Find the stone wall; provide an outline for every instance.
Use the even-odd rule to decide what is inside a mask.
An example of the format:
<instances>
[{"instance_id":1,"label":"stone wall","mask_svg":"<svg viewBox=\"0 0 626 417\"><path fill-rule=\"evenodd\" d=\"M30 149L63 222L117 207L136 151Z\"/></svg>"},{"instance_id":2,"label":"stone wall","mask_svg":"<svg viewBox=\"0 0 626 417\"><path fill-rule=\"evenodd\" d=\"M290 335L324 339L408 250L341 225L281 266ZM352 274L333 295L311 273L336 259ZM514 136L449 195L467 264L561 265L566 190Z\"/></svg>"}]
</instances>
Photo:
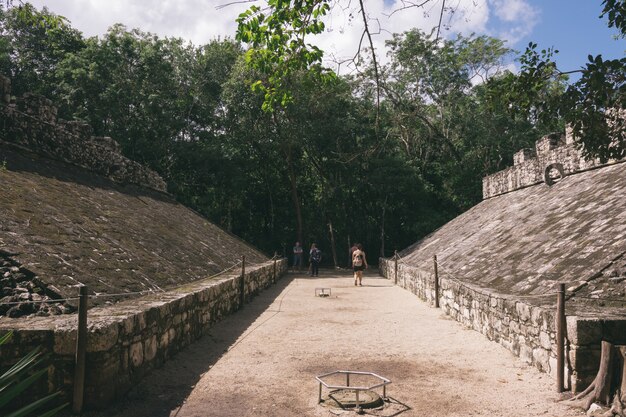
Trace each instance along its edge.
<instances>
[{"instance_id":1,"label":"stone wall","mask_svg":"<svg viewBox=\"0 0 626 417\"><path fill-rule=\"evenodd\" d=\"M0 123L2 130L0 141L29 150L44 156L50 157L79 166L123 184L130 183L161 191L166 191L166 183L157 173L123 156L118 143L109 137L94 137L91 126L82 122L57 119L57 108L45 97L28 93L12 102L10 79L0 75Z\"/></svg>"},{"instance_id":2,"label":"stone wall","mask_svg":"<svg viewBox=\"0 0 626 417\"><path fill-rule=\"evenodd\" d=\"M261 290L273 284L287 270L287 261L284 259L247 267L243 284L237 268L216 278L195 282L171 291L106 307L90 308L88 315L88 334L85 408L101 408L125 393L152 369L160 366L183 348L202 336L212 325L240 308L242 300L247 301ZM0 332L14 330L14 337L9 344L0 346L0 367L7 366L36 346L52 354L52 364L48 371L48 381L39 388L42 392L62 389L66 399L71 399L72 392L77 316L38 317L25 320L0 318Z\"/></svg>"},{"instance_id":3,"label":"stone wall","mask_svg":"<svg viewBox=\"0 0 626 417\"><path fill-rule=\"evenodd\" d=\"M556 378L556 352L555 299L536 297L533 302L514 295L502 295L458 281L440 277L440 291L439 300L440 306L445 313L464 325L483 334L489 339L500 344L528 363ZM573 392L578 392L592 381L597 371L600 357L600 340L605 339L620 344L626 343L626 318L615 319L572 316L567 316L567 347L568 351L565 378ZM395 260L380 258L379 265L381 275L411 292L430 304L434 306L434 273L409 266L401 261L397 263L397 276L395 270Z\"/></svg>"},{"instance_id":4,"label":"stone wall","mask_svg":"<svg viewBox=\"0 0 626 417\"><path fill-rule=\"evenodd\" d=\"M558 178L604 165L597 160L587 160L583 158L581 152L575 147L573 138L569 129L565 136L558 134L547 135L537 141L534 149L523 149L514 154L514 166L483 178L483 199L489 198L533 185L545 182L549 185Z\"/></svg>"}]
</instances>

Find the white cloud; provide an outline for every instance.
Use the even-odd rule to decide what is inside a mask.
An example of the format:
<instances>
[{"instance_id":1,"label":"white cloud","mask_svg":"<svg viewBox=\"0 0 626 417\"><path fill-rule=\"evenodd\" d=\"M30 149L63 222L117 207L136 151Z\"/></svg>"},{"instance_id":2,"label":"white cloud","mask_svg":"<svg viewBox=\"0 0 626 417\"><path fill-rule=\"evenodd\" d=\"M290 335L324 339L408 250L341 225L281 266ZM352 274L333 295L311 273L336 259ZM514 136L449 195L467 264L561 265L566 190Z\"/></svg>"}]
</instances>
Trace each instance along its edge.
<instances>
[{"instance_id":1,"label":"white cloud","mask_svg":"<svg viewBox=\"0 0 626 417\"><path fill-rule=\"evenodd\" d=\"M230 0L189 0L167 1L153 0L149 1L133 0L56 0L51 5L49 1L39 0L29 0L37 7L47 6L51 11L64 16L69 19L74 27L83 32L85 36L103 35L111 25L121 23L130 28L139 28L144 31L155 33L161 36L179 37L190 40L195 44L203 44L219 36L223 38L227 36L234 37L236 26L235 20L238 14L247 8L249 4L236 4L218 10L216 7L226 3Z\"/></svg>"},{"instance_id":2,"label":"white cloud","mask_svg":"<svg viewBox=\"0 0 626 417\"><path fill-rule=\"evenodd\" d=\"M137 28L163 36L183 37L197 45L206 43L217 37L234 37L236 28L235 19L250 3L238 3L222 8L216 8L232 0L180 0L176 1L150 0L57 0L53 2L42 0L30 0L38 8L47 4L51 10L68 18L73 26L88 36L103 35L112 24L121 23L130 28ZM441 35L460 33L488 33L501 36L513 41L527 34L534 26L538 13L524 0L456 0L453 13L445 12L442 24L445 29ZM393 33L401 33L416 27L428 32L438 23L443 0L433 0L422 8L410 8L399 11L404 3L400 0L367 0L366 5L374 44L380 60L386 61L384 45ZM363 32L363 20L357 8L358 2L339 1L325 21L327 28L325 34L310 38L310 42L320 46L326 53L327 65L334 67L332 59L339 60L351 58L355 55ZM490 29L494 16L507 23L499 30ZM370 46L365 38L362 46Z\"/></svg>"},{"instance_id":3,"label":"white cloud","mask_svg":"<svg viewBox=\"0 0 626 417\"><path fill-rule=\"evenodd\" d=\"M401 0L396 0L392 3L381 0L371 0L366 3L369 18L368 24L372 33L372 40L380 61L386 62L385 49L385 42L392 38L392 33L401 33L415 28L419 28L428 33L438 25L442 0L433 0L425 8L410 8L401 10L403 5ZM358 49L358 45L362 41L362 47L370 47L367 37L362 40L363 30L363 20L356 6L350 9L343 9L336 6L329 15L327 32L315 39L314 43L326 51L333 51L328 56L340 60L352 58ZM458 0L453 13L446 13L442 22L442 37L447 33L461 33L484 32L489 14L487 0Z\"/></svg>"},{"instance_id":4,"label":"white cloud","mask_svg":"<svg viewBox=\"0 0 626 417\"><path fill-rule=\"evenodd\" d=\"M531 33L539 21L541 12L529 4L527 0L492 0L493 7L495 16L502 22L499 29L492 34L513 44Z\"/></svg>"}]
</instances>

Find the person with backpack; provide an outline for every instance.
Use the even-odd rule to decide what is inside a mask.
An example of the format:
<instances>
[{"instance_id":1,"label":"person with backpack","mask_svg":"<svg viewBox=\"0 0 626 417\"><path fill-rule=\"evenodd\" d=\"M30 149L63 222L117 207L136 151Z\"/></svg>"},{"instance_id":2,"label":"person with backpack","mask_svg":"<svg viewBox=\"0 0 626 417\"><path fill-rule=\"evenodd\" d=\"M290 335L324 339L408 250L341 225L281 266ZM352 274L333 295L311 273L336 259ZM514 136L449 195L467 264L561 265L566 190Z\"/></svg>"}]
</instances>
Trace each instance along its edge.
<instances>
[{"instance_id":1,"label":"person with backpack","mask_svg":"<svg viewBox=\"0 0 626 417\"><path fill-rule=\"evenodd\" d=\"M315 243L314 242L311 246L310 253L310 257L309 259L311 267L311 276L318 276L319 272L319 263L321 262L322 256L321 250L318 249Z\"/></svg>"},{"instance_id":2,"label":"person with backpack","mask_svg":"<svg viewBox=\"0 0 626 417\"><path fill-rule=\"evenodd\" d=\"M350 264L349 267L351 268L353 267L352 262L353 253L358 249L357 247L357 243L353 243L352 247L349 250L349 260Z\"/></svg>"},{"instance_id":3,"label":"person with backpack","mask_svg":"<svg viewBox=\"0 0 626 417\"><path fill-rule=\"evenodd\" d=\"M357 248L352 254L352 264L354 272L354 276L355 280L354 285L357 286L357 285L362 286L362 278L363 272L368 266L365 253L361 244L357 244Z\"/></svg>"}]
</instances>

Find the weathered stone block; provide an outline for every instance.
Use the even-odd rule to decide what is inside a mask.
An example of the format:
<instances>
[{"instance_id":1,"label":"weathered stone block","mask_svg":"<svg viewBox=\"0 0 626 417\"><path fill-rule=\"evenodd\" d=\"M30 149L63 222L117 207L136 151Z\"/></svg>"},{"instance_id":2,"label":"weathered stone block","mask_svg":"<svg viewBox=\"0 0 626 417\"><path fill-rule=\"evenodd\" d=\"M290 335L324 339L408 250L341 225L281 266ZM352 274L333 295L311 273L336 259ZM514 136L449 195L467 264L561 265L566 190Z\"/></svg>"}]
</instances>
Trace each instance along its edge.
<instances>
[{"instance_id":1,"label":"weathered stone block","mask_svg":"<svg viewBox=\"0 0 626 417\"><path fill-rule=\"evenodd\" d=\"M577 318L577 320L567 320L567 336L571 343L581 346L592 344L599 344L600 340L602 337L602 323L598 320Z\"/></svg>"},{"instance_id":2,"label":"weathered stone block","mask_svg":"<svg viewBox=\"0 0 626 417\"><path fill-rule=\"evenodd\" d=\"M535 348L532 353L533 357L533 362L541 371L549 372L550 367L549 364L549 353L545 349L539 348Z\"/></svg>"},{"instance_id":3,"label":"weathered stone block","mask_svg":"<svg viewBox=\"0 0 626 417\"><path fill-rule=\"evenodd\" d=\"M530 364L532 364L533 360L533 352L531 348L527 345L526 346L525 340L522 335L519 339L519 355L520 359Z\"/></svg>"},{"instance_id":4,"label":"weathered stone block","mask_svg":"<svg viewBox=\"0 0 626 417\"><path fill-rule=\"evenodd\" d=\"M550 151L556 149L556 148L565 144L565 137L560 134L551 134L545 136L538 140L535 144L535 148L537 156L542 156L546 155Z\"/></svg>"},{"instance_id":5,"label":"weathered stone block","mask_svg":"<svg viewBox=\"0 0 626 417\"><path fill-rule=\"evenodd\" d=\"M77 333L76 329L64 329L62 330L57 330L54 335L54 343L53 350L55 354L60 355L71 355L75 354L76 350L76 343Z\"/></svg>"},{"instance_id":6,"label":"weathered stone block","mask_svg":"<svg viewBox=\"0 0 626 417\"><path fill-rule=\"evenodd\" d=\"M526 304L521 302L517 302L515 306L516 306L516 312L518 317L521 322L526 322L530 319L531 315L530 310L530 306Z\"/></svg>"},{"instance_id":7,"label":"weathered stone block","mask_svg":"<svg viewBox=\"0 0 626 417\"><path fill-rule=\"evenodd\" d=\"M107 322L103 323L94 323L89 330L88 337L87 348L89 352L94 352L107 351L117 344L119 331L119 322L114 322L112 323Z\"/></svg>"},{"instance_id":8,"label":"weathered stone block","mask_svg":"<svg viewBox=\"0 0 626 417\"><path fill-rule=\"evenodd\" d=\"M515 153L513 158L514 162L514 166L520 165L532 159L536 158L536 154L535 149L529 148L525 148Z\"/></svg>"},{"instance_id":9,"label":"weathered stone block","mask_svg":"<svg viewBox=\"0 0 626 417\"><path fill-rule=\"evenodd\" d=\"M552 344L551 339L549 334L543 331L542 330L539 334L539 338L540 346L545 349L549 351L552 347Z\"/></svg>"},{"instance_id":10,"label":"weathered stone block","mask_svg":"<svg viewBox=\"0 0 626 417\"><path fill-rule=\"evenodd\" d=\"M139 342L132 344L130 347L129 355L130 357L130 361L133 367L138 367L142 365L143 363L143 344L140 342Z\"/></svg>"},{"instance_id":11,"label":"weathered stone block","mask_svg":"<svg viewBox=\"0 0 626 417\"><path fill-rule=\"evenodd\" d=\"M144 356L144 361L151 361L156 355L158 346L157 341L157 337L158 336L154 335L148 339L144 344L144 351L143 358Z\"/></svg>"}]
</instances>

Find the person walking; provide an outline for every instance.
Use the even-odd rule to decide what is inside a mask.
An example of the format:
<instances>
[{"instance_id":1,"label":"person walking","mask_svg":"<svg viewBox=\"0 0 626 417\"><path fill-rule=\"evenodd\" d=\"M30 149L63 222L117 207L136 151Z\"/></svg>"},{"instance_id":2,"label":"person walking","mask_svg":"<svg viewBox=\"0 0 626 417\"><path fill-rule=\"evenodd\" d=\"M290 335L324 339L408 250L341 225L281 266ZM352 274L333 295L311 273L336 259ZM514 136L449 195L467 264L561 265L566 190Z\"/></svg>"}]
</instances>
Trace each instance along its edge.
<instances>
[{"instance_id":1,"label":"person walking","mask_svg":"<svg viewBox=\"0 0 626 417\"><path fill-rule=\"evenodd\" d=\"M349 260L350 264L349 267L351 268L353 267L352 262L353 253L358 249L357 247L357 243L353 243L352 247L349 250Z\"/></svg>"},{"instance_id":2,"label":"person walking","mask_svg":"<svg viewBox=\"0 0 626 417\"><path fill-rule=\"evenodd\" d=\"M321 250L317 248L316 244L314 243L311 245L310 254L311 276L318 276L319 274L319 263L321 262L322 256Z\"/></svg>"},{"instance_id":3,"label":"person walking","mask_svg":"<svg viewBox=\"0 0 626 417\"><path fill-rule=\"evenodd\" d=\"M357 286L357 285L362 286L362 278L363 272L368 266L365 253L361 244L357 244L357 248L352 254L352 263L354 274L354 285Z\"/></svg>"},{"instance_id":4,"label":"person walking","mask_svg":"<svg viewBox=\"0 0 626 417\"><path fill-rule=\"evenodd\" d=\"M303 249L299 242L296 242L294 247L293 248L293 263L292 268L295 272L296 266L297 266L299 273L301 270L303 259Z\"/></svg>"}]
</instances>

